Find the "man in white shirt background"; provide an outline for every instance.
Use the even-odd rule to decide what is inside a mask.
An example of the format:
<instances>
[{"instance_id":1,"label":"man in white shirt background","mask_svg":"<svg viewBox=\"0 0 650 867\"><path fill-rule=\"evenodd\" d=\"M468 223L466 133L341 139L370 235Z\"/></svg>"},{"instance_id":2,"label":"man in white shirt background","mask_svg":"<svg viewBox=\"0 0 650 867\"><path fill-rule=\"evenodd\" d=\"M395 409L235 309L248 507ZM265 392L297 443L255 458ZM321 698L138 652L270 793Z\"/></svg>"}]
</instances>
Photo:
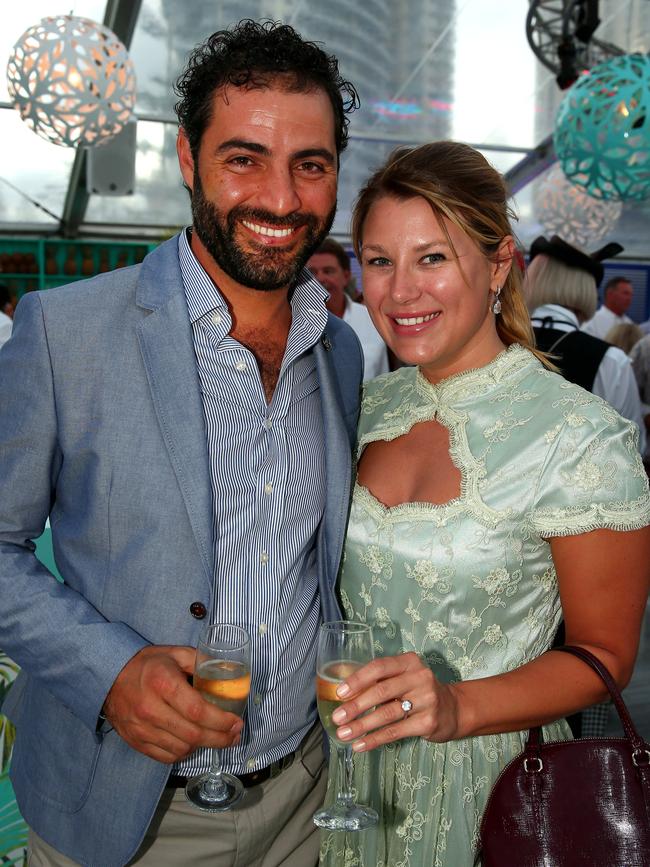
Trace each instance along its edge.
<instances>
[{"instance_id":1,"label":"man in white shirt background","mask_svg":"<svg viewBox=\"0 0 650 867\"><path fill-rule=\"evenodd\" d=\"M12 320L13 302L8 289L4 284L0 284L0 347L8 340L12 332Z\"/></svg>"},{"instance_id":2,"label":"man in white shirt background","mask_svg":"<svg viewBox=\"0 0 650 867\"><path fill-rule=\"evenodd\" d=\"M307 266L314 276L330 294L326 306L332 313L342 319L354 329L361 343L365 360L364 373L364 380L369 380L389 370L387 350L384 342L376 330L365 305L352 301L345 291L351 277L350 258L342 245L328 236L308 260Z\"/></svg>"},{"instance_id":3,"label":"man in white shirt background","mask_svg":"<svg viewBox=\"0 0 650 867\"><path fill-rule=\"evenodd\" d=\"M582 325L582 330L591 335L605 340L607 334L612 327L619 324L633 322L626 314L633 300L633 286L625 277L619 276L610 279L604 287L604 303L596 312L592 318Z\"/></svg>"}]
</instances>

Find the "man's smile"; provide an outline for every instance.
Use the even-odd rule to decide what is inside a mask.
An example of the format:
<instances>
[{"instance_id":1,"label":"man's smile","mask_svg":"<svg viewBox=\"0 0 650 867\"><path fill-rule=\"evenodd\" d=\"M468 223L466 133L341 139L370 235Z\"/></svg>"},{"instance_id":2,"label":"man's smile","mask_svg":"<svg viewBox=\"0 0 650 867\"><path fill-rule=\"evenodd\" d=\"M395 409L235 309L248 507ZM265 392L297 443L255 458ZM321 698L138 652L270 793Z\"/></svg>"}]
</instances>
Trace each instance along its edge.
<instances>
[{"instance_id":1,"label":"man's smile","mask_svg":"<svg viewBox=\"0 0 650 867\"><path fill-rule=\"evenodd\" d=\"M251 222L246 220L241 220L242 224L251 231L265 236L279 238L286 238L292 235L296 231L296 227L280 228L267 226Z\"/></svg>"}]
</instances>

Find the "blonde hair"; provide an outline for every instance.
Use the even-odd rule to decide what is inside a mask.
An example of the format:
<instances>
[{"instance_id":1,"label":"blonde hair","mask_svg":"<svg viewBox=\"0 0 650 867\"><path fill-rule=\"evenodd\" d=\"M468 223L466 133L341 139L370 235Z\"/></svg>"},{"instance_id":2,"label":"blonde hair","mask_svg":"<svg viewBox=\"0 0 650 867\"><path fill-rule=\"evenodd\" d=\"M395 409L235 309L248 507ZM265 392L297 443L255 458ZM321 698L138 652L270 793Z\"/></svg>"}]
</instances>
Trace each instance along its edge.
<instances>
[{"instance_id":1,"label":"blonde hair","mask_svg":"<svg viewBox=\"0 0 650 867\"><path fill-rule=\"evenodd\" d=\"M358 195L352 217L352 239L356 254L360 258L364 225L371 207L376 201L387 196L403 200L419 196L427 201L438 219L452 250L454 249L441 217L447 218L470 238L490 261L494 261L503 239L513 234L510 220L514 215L507 203L508 195L502 177L477 150L467 145L451 141L439 141L414 147L401 147L393 151L385 164L372 175ZM496 318L496 327L499 338L507 346L517 342L531 351L546 365L550 366L544 354L535 349L534 335L522 293L522 272L515 257L500 294L501 312Z\"/></svg>"},{"instance_id":2,"label":"blonde hair","mask_svg":"<svg viewBox=\"0 0 650 867\"><path fill-rule=\"evenodd\" d=\"M635 323L619 323L611 328L604 337L605 341L621 349L628 354L637 342L642 339L645 335L642 329Z\"/></svg>"},{"instance_id":3,"label":"blonde hair","mask_svg":"<svg viewBox=\"0 0 650 867\"><path fill-rule=\"evenodd\" d=\"M524 294L530 311L546 304L558 304L575 312L580 322L590 319L596 311L598 303L596 280L592 275L583 269L572 267L546 254L538 254L527 267L524 283Z\"/></svg>"}]
</instances>

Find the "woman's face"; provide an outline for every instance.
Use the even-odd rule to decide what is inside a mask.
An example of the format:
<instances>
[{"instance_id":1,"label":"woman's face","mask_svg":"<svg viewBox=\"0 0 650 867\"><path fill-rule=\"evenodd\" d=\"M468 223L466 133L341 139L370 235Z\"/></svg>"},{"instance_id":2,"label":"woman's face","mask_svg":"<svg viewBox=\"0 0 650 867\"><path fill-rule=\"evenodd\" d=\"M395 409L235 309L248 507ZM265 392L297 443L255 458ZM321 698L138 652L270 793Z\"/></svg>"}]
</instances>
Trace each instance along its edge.
<instances>
[{"instance_id":1,"label":"woman's face","mask_svg":"<svg viewBox=\"0 0 650 867\"><path fill-rule=\"evenodd\" d=\"M371 207L362 229L361 259L364 299L376 328L397 357L405 363L419 365L424 375L433 383L453 374L489 363L504 347L496 331L495 316L491 311L497 286L503 286L510 267L513 247L511 236L503 240L494 263L490 261L467 235L446 218L442 218L456 253L456 257L430 205L422 196L403 200L388 196L377 200Z\"/></svg>"}]
</instances>

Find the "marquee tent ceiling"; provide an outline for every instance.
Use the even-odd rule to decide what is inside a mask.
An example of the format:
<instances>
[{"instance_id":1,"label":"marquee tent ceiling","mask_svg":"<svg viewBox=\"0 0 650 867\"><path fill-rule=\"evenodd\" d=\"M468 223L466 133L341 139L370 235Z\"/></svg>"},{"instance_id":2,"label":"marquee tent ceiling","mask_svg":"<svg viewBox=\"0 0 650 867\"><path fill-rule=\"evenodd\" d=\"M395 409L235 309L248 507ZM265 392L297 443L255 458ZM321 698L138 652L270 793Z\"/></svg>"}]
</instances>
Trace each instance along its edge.
<instances>
[{"instance_id":1,"label":"marquee tent ceiling","mask_svg":"<svg viewBox=\"0 0 650 867\"><path fill-rule=\"evenodd\" d=\"M138 77L136 183L133 195L111 196L86 193L85 184L86 155L45 142L30 131L10 105L4 75L0 81L0 130L3 158L0 168L0 232L163 238L189 220L189 209L176 164L173 84L193 46L211 32L244 17L282 19L338 56L343 74L358 86L363 107L352 117L350 143L342 162L339 203L334 232L347 238L351 204L362 181L394 146L451 137L479 146L494 165L511 178L515 192L513 203L519 217L517 232L524 246L544 230L537 216L539 191L554 155L549 145L555 113L562 97L554 76L535 56L526 39L528 0L321 0L107 0L67 0L65 7L57 7L53 0L30 0L19 4L3 4L0 38L0 63L4 69L14 43L26 29L48 15L70 13L107 23L129 46ZM601 0L598 38L627 52L650 50L650 0ZM650 203L627 204L611 238L624 244L627 258L650 260Z\"/></svg>"}]
</instances>

